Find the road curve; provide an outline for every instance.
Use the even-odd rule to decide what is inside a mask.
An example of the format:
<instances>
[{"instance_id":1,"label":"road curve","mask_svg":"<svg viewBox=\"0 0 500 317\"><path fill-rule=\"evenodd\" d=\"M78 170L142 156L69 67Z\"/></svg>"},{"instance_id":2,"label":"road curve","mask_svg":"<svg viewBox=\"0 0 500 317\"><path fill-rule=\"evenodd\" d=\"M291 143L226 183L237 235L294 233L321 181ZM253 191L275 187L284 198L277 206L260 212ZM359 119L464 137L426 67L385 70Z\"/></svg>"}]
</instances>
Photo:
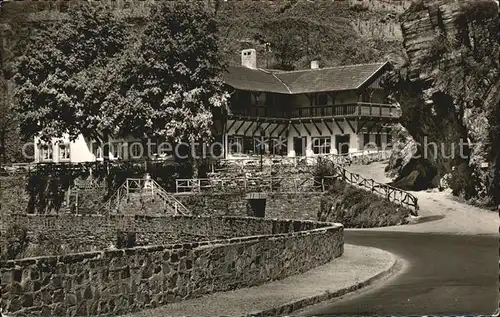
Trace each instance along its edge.
<instances>
[{"instance_id":1,"label":"road curve","mask_svg":"<svg viewBox=\"0 0 500 317\"><path fill-rule=\"evenodd\" d=\"M369 315L393 314L427 314L466 315L491 314L498 308L499 290L499 265L498 258L499 250L498 237L482 235L475 236L392 232L384 232L345 230L345 243L374 247L386 250L406 260L408 265L402 273L356 294L347 295L341 298L306 308L293 314L303 316L314 316L344 314Z\"/></svg>"}]
</instances>

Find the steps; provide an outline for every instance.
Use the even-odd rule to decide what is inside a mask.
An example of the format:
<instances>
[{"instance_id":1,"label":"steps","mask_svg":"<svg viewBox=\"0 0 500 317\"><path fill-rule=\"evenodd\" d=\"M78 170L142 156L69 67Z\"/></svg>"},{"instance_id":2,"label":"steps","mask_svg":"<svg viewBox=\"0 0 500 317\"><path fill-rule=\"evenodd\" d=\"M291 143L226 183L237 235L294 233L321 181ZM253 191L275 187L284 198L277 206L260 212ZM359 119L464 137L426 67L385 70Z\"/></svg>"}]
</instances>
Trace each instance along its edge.
<instances>
[{"instance_id":1,"label":"steps","mask_svg":"<svg viewBox=\"0 0 500 317\"><path fill-rule=\"evenodd\" d=\"M98 211L99 213L140 214L157 214L180 215L190 215L189 210L179 201L175 197L164 190L156 181L147 178L139 179L128 178Z\"/></svg>"}]
</instances>

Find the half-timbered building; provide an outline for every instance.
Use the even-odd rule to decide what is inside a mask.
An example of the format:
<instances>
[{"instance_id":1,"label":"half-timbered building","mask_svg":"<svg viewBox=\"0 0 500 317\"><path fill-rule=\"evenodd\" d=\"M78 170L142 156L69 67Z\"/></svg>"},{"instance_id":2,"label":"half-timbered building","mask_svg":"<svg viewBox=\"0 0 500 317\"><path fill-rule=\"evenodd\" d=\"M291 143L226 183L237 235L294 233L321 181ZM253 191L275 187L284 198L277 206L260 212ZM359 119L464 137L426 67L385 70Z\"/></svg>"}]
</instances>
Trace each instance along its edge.
<instances>
[{"instance_id":1,"label":"half-timbered building","mask_svg":"<svg viewBox=\"0 0 500 317\"><path fill-rule=\"evenodd\" d=\"M399 119L399 109L389 103L385 90L380 87L381 76L391 68L390 62L321 68L316 61L311 62L311 68L306 70L286 71L262 69L256 67L256 52L252 49L242 51L242 65L230 67L223 78L231 95L228 113L221 114L217 132L225 145L226 158L244 157L262 152L272 155L283 156L312 156L320 154L344 154L366 150L377 150L390 146L391 140L390 126Z\"/></svg>"},{"instance_id":2,"label":"half-timbered building","mask_svg":"<svg viewBox=\"0 0 500 317\"><path fill-rule=\"evenodd\" d=\"M324 154L344 154L358 152L362 150L375 151L385 148L391 143L390 133L391 125L399 119L399 109L388 102L386 92L380 86L380 79L391 67L390 63L379 63L320 68L317 62L312 61L310 70L285 71L257 68L256 50L251 49L241 51L241 66L231 66L223 76L226 87L230 94L229 107L214 114L214 131L217 153L209 153L228 159L245 158L263 154L270 156L312 156ZM103 146L79 136L74 142L66 138L41 145L35 137L35 162L79 162L98 161L103 159ZM109 158L114 159L136 159L140 158L159 159L172 156L172 151L163 151L157 143L143 140L125 139L111 139Z\"/></svg>"}]
</instances>

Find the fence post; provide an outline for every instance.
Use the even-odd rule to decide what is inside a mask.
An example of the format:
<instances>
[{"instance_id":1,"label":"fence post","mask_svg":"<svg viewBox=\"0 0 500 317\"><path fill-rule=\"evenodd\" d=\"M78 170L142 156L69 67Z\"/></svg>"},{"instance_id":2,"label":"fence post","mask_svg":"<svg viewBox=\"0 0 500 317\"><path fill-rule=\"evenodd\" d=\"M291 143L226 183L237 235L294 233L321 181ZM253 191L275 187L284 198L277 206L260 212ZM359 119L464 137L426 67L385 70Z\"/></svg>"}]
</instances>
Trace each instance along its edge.
<instances>
[{"instance_id":1,"label":"fence post","mask_svg":"<svg viewBox=\"0 0 500 317\"><path fill-rule=\"evenodd\" d=\"M78 209L79 207L78 206L79 200L78 202L79 198L78 200L79 196L79 191L78 188L76 192L75 203L75 210L76 214L79 214Z\"/></svg>"},{"instance_id":2,"label":"fence post","mask_svg":"<svg viewBox=\"0 0 500 317\"><path fill-rule=\"evenodd\" d=\"M66 194L66 204L67 210L71 211L70 204L71 190L71 186L69 186L67 191Z\"/></svg>"},{"instance_id":3,"label":"fence post","mask_svg":"<svg viewBox=\"0 0 500 317\"><path fill-rule=\"evenodd\" d=\"M326 191L325 190L324 182L324 178L322 178L321 181L322 188L322 192Z\"/></svg>"}]
</instances>

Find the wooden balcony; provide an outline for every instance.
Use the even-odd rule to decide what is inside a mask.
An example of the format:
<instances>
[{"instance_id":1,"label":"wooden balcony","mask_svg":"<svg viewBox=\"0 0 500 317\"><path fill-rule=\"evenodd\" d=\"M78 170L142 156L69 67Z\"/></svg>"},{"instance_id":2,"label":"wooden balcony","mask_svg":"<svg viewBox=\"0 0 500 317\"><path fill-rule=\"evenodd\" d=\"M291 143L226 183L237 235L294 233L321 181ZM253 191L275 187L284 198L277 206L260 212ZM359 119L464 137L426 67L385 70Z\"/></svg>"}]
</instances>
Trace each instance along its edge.
<instances>
[{"instance_id":1,"label":"wooden balcony","mask_svg":"<svg viewBox=\"0 0 500 317\"><path fill-rule=\"evenodd\" d=\"M285 111L280 111L271 107L263 107L251 106L246 108L232 109L231 118L248 118L284 120L289 120L296 121L306 119L344 118L356 118L360 117L383 118L393 118L397 119L401 116L400 109L388 104L383 104L359 102L358 103L338 105L305 107L288 109Z\"/></svg>"}]
</instances>

